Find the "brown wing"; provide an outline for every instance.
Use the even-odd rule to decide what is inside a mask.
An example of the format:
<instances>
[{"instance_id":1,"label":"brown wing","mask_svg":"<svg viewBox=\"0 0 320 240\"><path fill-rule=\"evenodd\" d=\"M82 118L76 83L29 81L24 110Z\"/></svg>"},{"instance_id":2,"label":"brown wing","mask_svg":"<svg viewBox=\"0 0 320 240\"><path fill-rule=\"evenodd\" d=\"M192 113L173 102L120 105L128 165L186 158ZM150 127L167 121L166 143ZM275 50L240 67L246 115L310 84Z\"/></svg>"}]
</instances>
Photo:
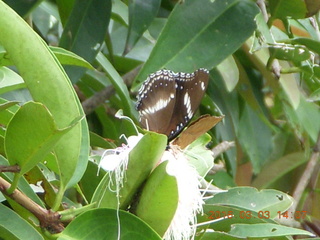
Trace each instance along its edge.
<instances>
[{"instance_id":1,"label":"brown wing","mask_svg":"<svg viewBox=\"0 0 320 240\"><path fill-rule=\"evenodd\" d=\"M209 79L209 72L205 69L200 69L191 74L185 73L177 73L167 70L160 70L149 76L139 91L137 104L136 107L140 115L140 122L142 127L148 130L153 131L167 135L169 140L171 140L179 134L189 122L192 118L199 105L207 87Z\"/></svg>"},{"instance_id":2,"label":"brown wing","mask_svg":"<svg viewBox=\"0 0 320 240\"><path fill-rule=\"evenodd\" d=\"M177 136L190 121L198 108L205 93L208 84L209 78L209 74L208 70L201 68L190 74L184 73L178 73L176 80L176 100L174 110L174 114L171 119L169 140L170 140Z\"/></svg>"},{"instance_id":3,"label":"brown wing","mask_svg":"<svg viewBox=\"0 0 320 240\"><path fill-rule=\"evenodd\" d=\"M171 118L173 114L176 98L175 77L175 73L171 71L165 70L160 70L155 73L150 75L139 91L138 99L136 107L139 112L140 116L140 123L142 127L148 130L164 134L168 136L171 133L168 130Z\"/></svg>"}]
</instances>

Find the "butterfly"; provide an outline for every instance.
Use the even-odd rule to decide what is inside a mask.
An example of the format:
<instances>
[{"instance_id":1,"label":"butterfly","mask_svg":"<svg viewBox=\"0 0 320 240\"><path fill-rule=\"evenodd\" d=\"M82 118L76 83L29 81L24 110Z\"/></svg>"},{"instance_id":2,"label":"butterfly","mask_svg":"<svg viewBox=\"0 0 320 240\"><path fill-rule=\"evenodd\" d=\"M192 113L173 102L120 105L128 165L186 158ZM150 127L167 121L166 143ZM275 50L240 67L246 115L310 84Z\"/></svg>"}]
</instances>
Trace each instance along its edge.
<instances>
[{"instance_id":1,"label":"butterfly","mask_svg":"<svg viewBox=\"0 0 320 240\"><path fill-rule=\"evenodd\" d=\"M164 134L168 136L168 140L170 141L180 134L191 120L199 106L207 88L209 80L209 70L201 68L192 73L188 73L180 72L176 73L170 70L160 70L152 74L150 74L139 90L137 98L136 108L139 112L140 118L139 120L142 127L148 130Z\"/></svg>"}]
</instances>

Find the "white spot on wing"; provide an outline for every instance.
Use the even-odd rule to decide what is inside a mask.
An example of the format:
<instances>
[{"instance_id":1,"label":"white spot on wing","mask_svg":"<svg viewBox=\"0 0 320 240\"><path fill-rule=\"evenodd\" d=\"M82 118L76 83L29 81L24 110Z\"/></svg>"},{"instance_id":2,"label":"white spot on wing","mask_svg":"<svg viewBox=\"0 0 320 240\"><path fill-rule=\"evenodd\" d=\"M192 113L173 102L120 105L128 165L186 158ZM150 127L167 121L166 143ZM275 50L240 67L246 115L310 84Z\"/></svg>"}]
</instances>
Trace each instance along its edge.
<instances>
[{"instance_id":1,"label":"white spot on wing","mask_svg":"<svg viewBox=\"0 0 320 240\"><path fill-rule=\"evenodd\" d=\"M187 91L184 96L184 104L186 108L187 112L187 115L189 119L191 119L193 115L193 113L191 109L191 100L189 95Z\"/></svg>"}]
</instances>

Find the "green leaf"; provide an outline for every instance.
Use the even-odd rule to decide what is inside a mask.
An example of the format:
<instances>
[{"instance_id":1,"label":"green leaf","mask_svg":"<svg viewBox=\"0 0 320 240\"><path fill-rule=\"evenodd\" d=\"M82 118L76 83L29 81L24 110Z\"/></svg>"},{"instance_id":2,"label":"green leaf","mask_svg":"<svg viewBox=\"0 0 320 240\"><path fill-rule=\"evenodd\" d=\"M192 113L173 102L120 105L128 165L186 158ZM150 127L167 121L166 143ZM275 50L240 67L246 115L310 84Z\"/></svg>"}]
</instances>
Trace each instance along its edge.
<instances>
[{"instance_id":1,"label":"green leaf","mask_svg":"<svg viewBox=\"0 0 320 240\"><path fill-rule=\"evenodd\" d=\"M199 175L200 176L204 177L213 166L214 164L214 158L213 158L211 150L209 150L206 146L211 140L211 138L209 134L204 134L197 139L187 147L184 151L184 153L191 165L193 165L197 171Z\"/></svg>"},{"instance_id":2,"label":"green leaf","mask_svg":"<svg viewBox=\"0 0 320 240\"><path fill-rule=\"evenodd\" d=\"M308 38L293 38L295 39L290 39L283 42L288 42L294 44L300 44L305 46L312 51L318 54L320 54L320 50L319 41Z\"/></svg>"},{"instance_id":3,"label":"green leaf","mask_svg":"<svg viewBox=\"0 0 320 240\"><path fill-rule=\"evenodd\" d=\"M14 106L18 104L19 102L10 101L6 101L5 103L0 103L0 111L3 111L11 107L12 106ZM1 123L3 124L2 121ZM1 99L0 101L1 102Z\"/></svg>"},{"instance_id":4,"label":"green leaf","mask_svg":"<svg viewBox=\"0 0 320 240\"><path fill-rule=\"evenodd\" d=\"M292 74L281 74L279 81L282 88L286 94L287 97L294 110L296 110L300 104L301 96L298 84L294 75ZM289 68L290 66L288 62L282 61L281 60L280 65L283 68Z\"/></svg>"},{"instance_id":5,"label":"green leaf","mask_svg":"<svg viewBox=\"0 0 320 240\"><path fill-rule=\"evenodd\" d=\"M6 50L10 56L10 59L14 62L26 84L34 100L41 102L49 109L54 118L58 128L64 128L69 125L71 121L83 115L83 111L78 98L68 78L63 69L53 54L38 35L34 32L26 22L22 19L11 9L0 0L0 39L0 43ZM65 188L78 182L84 172L88 160L89 144L88 132L86 120L84 119L64 136L55 147L55 153L59 163L60 168L64 171L60 178L60 197L62 197ZM21 35L25 37L24 44L20 44Z\"/></svg>"},{"instance_id":6,"label":"green leaf","mask_svg":"<svg viewBox=\"0 0 320 240\"><path fill-rule=\"evenodd\" d=\"M299 229L275 224L267 223L262 223L258 224L234 224L229 234L231 234L235 236L244 237L252 237L259 238L276 237L285 236L296 235L300 235L315 236L315 235L307 231Z\"/></svg>"},{"instance_id":7,"label":"green leaf","mask_svg":"<svg viewBox=\"0 0 320 240\"><path fill-rule=\"evenodd\" d=\"M105 174L104 175L104 171L98 170L98 168L97 164L89 160L87 168L79 184L83 193L85 196L87 201L91 203L92 197L97 187L101 181ZM97 176L98 171L99 171L99 175Z\"/></svg>"},{"instance_id":8,"label":"green leaf","mask_svg":"<svg viewBox=\"0 0 320 240\"><path fill-rule=\"evenodd\" d=\"M298 130L307 132L309 137L311 138L313 142L317 141L318 134L320 130L320 125L318 124L313 124L316 122L320 121L320 113L319 109L316 105L311 102L307 102L306 99L305 100L303 96L300 97L300 102L297 108L295 109L294 109L286 104L283 104L286 113L288 118L293 126L294 127Z\"/></svg>"},{"instance_id":9,"label":"green leaf","mask_svg":"<svg viewBox=\"0 0 320 240\"><path fill-rule=\"evenodd\" d=\"M72 11L72 9L74 5L75 0L67 0L69 1L61 0L56 0L57 5L58 7L60 19L63 26L65 26L66 22L70 15Z\"/></svg>"},{"instance_id":10,"label":"green leaf","mask_svg":"<svg viewBox=\"0 0 320 240\"><path fill-rule=\"evenodd\" d=\"M287 45L279 44L277 45L269 46L271 57L274 57L280 60L284 60L288 61L299 62L308 60L311 56L310 52L304 46L300 45Z\"/></svg>"},{"instance_id":11,"label":"green leaf","mask_svg":"<svg viewBox=\"0 0 320 240\"><path fill-rule=\"evenodd\" d=\"M32 9L36 7L42 0L31 0L27 1L19 0L5 0L4 2L7 4L17 12L20 16L25 17L32 11Z\"/></svg>"},{"instance_id":12,"label":"green leaf","mask_svg":"<svg viewBox=\"0 0 320 240\"><path fill-rule=\"evenodd\" d=\"M140 197L138 203L136 211L136 215L143 220L154 229L161 236L163 236L168 228L173 218L177 208L178 204L178 188L177 181L175 177L168 174L166 168L169 161L165 161L158 166L156 168L152 173L148 179L143 189Z\"/></svg>"},{"instance_id":13,"label":"green leaf","mask_svg":"<svg viewBox=\"0 0 320 240\"><path fill-rule=\"evenodd\" d=\"M231 92L236 86L239 80L239 71L235 61L233 57L231 56L227 58L217 66L217 68L221 75L224 81L226 87L229 92Z\"/></svg>"},{"instance_id":14,"label":"green leaf","mask_svg":"<svg viewBox=\"0 0 320 240\"><path fill-rule=\"evenodd\" d=\"M307 11L304 1L298 0L269 0L268 2L272 19L277 18L284 20L285 18L290 17L296 19L305 18Z\"/></svg>"},{"instance_id":15,"label":"green leaf","mask_svg":"<svg viewBox=\"0 0 320 240\"><path fill-rule=\"evenodd\" d=\"M30 225L27 221L22 218L16 213L9 208L0 203L0 225L1 239L8 239L12 240L19 239L26 239L26 233L29 239L39 240L43 240L44 238L39 234L37 230Z\"/></svg>"},{"instance_id":16,"label":"green leaf","mask_svg":"<svg viewBox=\"0 0 320 240\"><path fill-rule=\"evenodd\" d=\"M145 79L147 75L162 68L167 68L176 71L192 72L196 69L202 67L210 69L217 65L240 47L243 43L253 32L257 28L254 19L259 10L253 1L241 0L236 0L228 1L220 0L212 1L208 0L200 1L187 0L182 4L177 4L175 8L170 15L167 22L152 51L149 58L136 78L135 86Z\"/></svg>"},{"instance_id":17,"label":"green leaf","mask_svg":"<svg viewBox=\"0 0 320 240\"><path fill-rule=\"evenodd\" d=\"M69 65L78 66L90 69L94 69L93 66L84 59L80 57L72 52L66 50L62 48L50 46L50 48L57 58L61 64Z\"/></svg>"},{"instance_id":18,"label":"green leaf","mask_svg":"<svg viewBox=\"0 0 320 240\"><path fill-rule=\"evenodd\" d=\"M55 145L67 131L69 131L75 124L72 125L62 130L57 129L57 127L51 114L45 106L39 103L29 102L21 107L13 117L8 126L5 137L5 147L6 155L11 165L18 164L21 169L19 174L22 175L31 169L47 155L51 151L52 151Z\"/></svg>"},{"instance_id":19,"label":"green leaf","mask_svg":"<svg viewBox=\"0 0 320 240\"><path fill-rule=\"evenodd\" d=\"M201 238L199 239L204 240L222 240L220 239L227 240L235 240L248 239L245 237L237 237L229 235L228 233L220 232L214 231L216 232L205 232Z\"/></svg>"},{"instance_id":20,"label":"green leaf","mask_svg":"<svg viewBox=\"0 0 320 240\"><path fill-rule=\"evenodd\" d=\"M208 227L217 231L229 232L233 225L233 224L242 223L248 224L263 223L277 223L268 217L267 212L258 212L239 207L232 206L228 205L217 204L206 204L203 206L204 214L205 214L203 219L199 219L204 223L212 220L213 222ZM220 218L224 218L223 220ZM220 219L220 221L216 220Z\"/></svg>"},{"instance_id":21,"label":"green leaf","mask_svg":"<svg viewBox=\"0 0 320 240\"><path fill-rule=\"evenodd\" d=\"M266 189L259 191L257 189L250 187L238 187L230 189L226 192L218 193L212 198L207 201L206 200L206 204L218 204L224 206L232 206L244 209L251 210L252 212L267 211L270 213L270 220L278 216L278 211L282 212L288 209L292 205L293 201L292 197L280 191L271 189Z\"/></svg>"},{"instance_id":22,"label":"green leaf","mask_svg":"<svg viewBox=\"0 0 320 240\"><path fill-rule=\"evenodd\" d=\"M24 82L22 78L16 73L10 69L5 67L0 67L0 94L19 89L24 88L26 87Z\"/></svg>"},{"instance_id":23,"label":"green leaf","mask_svg":"<svg viewBox=\"0 0 320 240\"><path fill-rule=\"evenodd\" d=\"M267 126L265 121L262 121L250 107L246 106L243 111L242 116L240 120L239 127L239 141L247 155L248 155L253 167L254 172L256 173L260 172L261 167L263 166L271 153L273 145L271 141L272 133L271 129ZM262 134L265 138L260 138Z\"/></svg>"},{"instance_id":24,"label":"green leaf","mask_svg":"<svg viewBox=\"0 0 320 240\"><path fill-rule=\"evenodd\" d=\"M304 163L308 161L304 152L295 152L284 156L277 160L272 162L271 164L268 164L263 167L261 172L259 174L254 180L252 184L255 187L262 188L266 188L270 187L271 184L278 180L286 174Z\"/></svg>"},{"instance_id":25,"label":"green leaf","mask_svg":"<svg viewBox=\"0 0 320 240\"><path fill-rule=\"evenodd\" d=\"M123 110L125 115L130 117L134 116L137 112L134 109L130 96L128 89L120 75L106 57L101 53L100 52L97 56L97 60L102 67L104 69L121 100L122 104L122 108Z\"/></svg>"},{"instance_id":26,"label":"green leaf","mask_svg":"<svg viewBox=\"0 0 320 240\"><path fill-rule=\"evenodd\" d=\"M66 240L75 239L79 240L98 239L117 239L118 237L122 240L161 240L160 236L155 233L150 227L135 216L129 213L122 211L110 209L93 209L95 210L90 210L82 214L70 223L63 232L59 235L58 240Z\"/></svg>"},{"instance_id":27,"label":"green leaf","mask_svg":"<svg viewBox=\"0 0 320 240\"><path fill-rule=\"evenodd\" d=\"M128 32L125 49L123 55L126 55L135 45L139 39L147 29L155 17L158 12L160 5L161 1L159 0L146 1L142 0L134 0L129 2L129 25Z\"/></svg>"},{"instance_id":28,"label":"green leaf","mask_svg":"<svg viewBox=\"0 0 320 240\"><path fill-rule=\"evenodd\" d=\"M111 0L102 1L98 0L87 0L89 1L76 0L74 4L73 9L64 28L60 41L59 46L71 51L82 57L90 63L93 62L102 45L108 26L111 13ZM72 68L66 67L69 76L74 83L83 75L85 71L84 69Z\"/></svg>"},{"instance_id":29,"label":"green leaf","mask_svg":"<svg viewBox=\"0 0 320 240\"><path fill-rule=\"evenodd\" d=\"M211 98L225 116L223 124L218 124L215 129L217 135L217 139L221 139L229 141L233 141L237 138L237 134L239 127L239 121L241 109L240 108L240 101L238 93L236 91L228 92L225 86L224 80L222 78L219 72L214 69L210 72L210 78L213 80L209 82L207 93L210 98ZM237 166L236 161L233 160L237 158L236 148L232 148L226 152L226 161L229 169L228 170L231 175L235 176ZM214 112L211 113L214 114Z\"/></svg>"},{"instance_id":30,"label":"green leaf","mask_svg":"<svg viewBox=\"0 0 320 240\"><path fill-rule=\"evenodd\" d=\"M129 158L129 162L127 168L125 172L125 179L123 183L123 187L120 189L119 200L115 191L115 184L114 173L113 173L110 181L110 176L111 172L108 172L101 181L94 194L92 198L92 202L97 202L100 207L116 208L120 207L120 209L126 209L129 204L139 188L149 175L152 170L156 165L159 161L167 145L167 138L166 136L150 132L144 136L134 148L130 151ZM109 183L111 189L109 189Z\"/></svg>"},{"instance_id":31,"label":"green leaf","mask_svg":"<svg viewBox=\"0 0 320 240\"><path fill-rule=\"evenodd\" d=\"M111 18L116 22L118 22L122 24L123 25L128 26L129 22L128 11L128 7L125 3L120 0L114 0L112 4L112 13Z\"/></svg>"}]
</instances>

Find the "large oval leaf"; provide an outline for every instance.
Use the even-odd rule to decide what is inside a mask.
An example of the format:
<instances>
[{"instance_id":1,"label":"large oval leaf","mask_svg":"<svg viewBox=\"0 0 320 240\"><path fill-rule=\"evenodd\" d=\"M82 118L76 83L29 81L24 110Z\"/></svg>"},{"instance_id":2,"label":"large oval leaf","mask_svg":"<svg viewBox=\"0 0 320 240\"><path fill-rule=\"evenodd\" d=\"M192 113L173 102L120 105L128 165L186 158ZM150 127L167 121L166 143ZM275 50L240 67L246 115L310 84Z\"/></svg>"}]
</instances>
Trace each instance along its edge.
<instances>
[{"instance_id":1,"label":"large oval leaf","mask_svg":"<svg viewBox=\"0 0 320 240\"><path fill-rule=\"evenodd\" d=\"M63 232L59 236L58 240L66 240L75 239L79 240L102 239L110 239L133 240L162 240L148 225L143 222L138 218L131 214L123 211L119 211L111 209L95 209L86 212L81 215L71 222Z\"/></svg>"},{"instance_id":2,"label":"large oval leaf","mask_svg":"<svg viewBox=\"0 0 320 240\"><path fill-rule=\"evenodd\" d=\"M64 128L70 124L73 120L83 115L83 110L72 86L68 78L63 69L53 54L38 35L30 28L30 26L2 1L0 1L0 44L4 46L12 61L16 66L24 80L34 100L43 103L53 115L58 128ZM78 124L66 134L64 136L55 147L55 152L60 169L63 169L63 174L60 175L60 192L59 197L61 198L66 187L74 184L79 181L86 167L88 159L89 146L88 129L87 124L84 118L79 125ZM25 41L21 45L21 36L24 36ZM56 202L60 203L61 199Z\"/></svg>"},{"instance_id":3,"label":"large oval leaf","mask_svg":"<svg viewBox=\"0 0 320 240\"><path fill-rule=\"evenodd\" d=\"M95 58L103 42L108 26L111 13L111 0L99 1L101 0L92 0L84 1L76 0L61 37L59 45L79 55L91 63ZM84 73L86 69L72 68L66 67L69 76L73 82L76 82Z\"/></svg>"},{"instance_id":4,"label":"large oval leaf","mask_svg":"<svg viewBox=\"0 0 320 240\"><path fill-rule=\"evenodd\" d=\"M163 236L168 228L173 218L177 208L178 204L178 187L176 177L172 176L168 174L166 168L169 161L165 161L158 166L152 173L148 179L142 191L136 211L137 216L139 217L147 223L154 229L156 230L159 235Z\"/></svg>"},{"instance_id":5,"label":"large oval leaf","mask_svg":"<svg viewBox=\"0 0 320 240\"><path fill-rule=\"evenodd\" d=\"M139 74L136 79L138 83L146 79L147 75L162 68L167 68L176 71L192 72L196 69L202 67L211 69L239 48L244 41L251 35L256 28L254 19L259 11L254 2L245 0L232 0L232 1L218 0L214 1L206 0L201 1L187 0L181 4L177 4L175 8L172 12L148 60Z\"/></svg>"}]
</instances>

